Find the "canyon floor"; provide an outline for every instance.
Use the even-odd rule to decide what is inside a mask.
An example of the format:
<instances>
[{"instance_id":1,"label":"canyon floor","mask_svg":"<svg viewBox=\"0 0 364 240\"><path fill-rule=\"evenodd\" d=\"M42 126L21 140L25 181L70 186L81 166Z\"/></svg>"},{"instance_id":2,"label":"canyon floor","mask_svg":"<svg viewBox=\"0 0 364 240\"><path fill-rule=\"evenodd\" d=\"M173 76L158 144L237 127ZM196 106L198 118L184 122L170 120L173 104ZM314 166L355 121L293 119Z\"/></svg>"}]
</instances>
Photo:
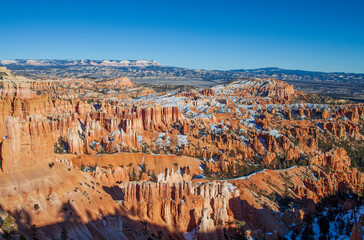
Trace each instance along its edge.
<instances>
[{"instance_id":1,"label":"canyon floor","mask_svg":"<svg viewBox=\"0 0 364 240\"><path fill-rule=\"evenodd\" d=\"M287 83L273 78L239 79L208 87L151 86L134 83L128 77L110 78L76 78L30 79L14 74L4 67L0 67L0 155L1 159L0 184L0 221L2 237L9 239L249 239L363 239L364 215L364 104L313 94L303 93Z\"/></svg>"}]
</instances>

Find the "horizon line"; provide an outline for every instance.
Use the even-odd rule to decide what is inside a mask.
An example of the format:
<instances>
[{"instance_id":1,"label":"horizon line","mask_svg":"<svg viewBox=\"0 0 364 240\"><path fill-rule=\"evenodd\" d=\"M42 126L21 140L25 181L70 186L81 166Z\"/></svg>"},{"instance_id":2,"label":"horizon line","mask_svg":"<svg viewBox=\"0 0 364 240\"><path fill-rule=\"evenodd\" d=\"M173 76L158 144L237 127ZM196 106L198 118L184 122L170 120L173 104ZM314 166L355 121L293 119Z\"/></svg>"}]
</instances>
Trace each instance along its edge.
<instances>
[{"instance_id":1,"label":"horizon line","mask_svg":"<svg viewBox=\"0 0 364 240\"><path fill-rule=\"evenodd\" d=\"M159 64L160 64L160 67L171 67L182 68L192 70L216 71L233 71L246 70L244 71L255 70L274 69L293 71L302 71L306 72L323 73L330 74L335 73L356 74L362 75L364 72L353 72L337 71L333 71L311 70L304 69L290 68L283 68L275 66L260 67L252 68L235 68L223 70L221 69L211 69L199 68L185 67L179 66L165 65L154 59L105 59L77 58L16 58L12 59L0 59L0 61L7 60L52 60L56 61L69 60L81 60L102 61L154 61ZM5 64L8 65L16 65L14 64ZM129 66L132 67L139 67L137 66ZM32 66L38 66L36 65L29 65ZM0 64L0 66L2 65L4 64ZM112 67L114 66L110 66L108 67ZM124 66L120 66L118 67L122 67Z\"/></svg>"}]
</instances>

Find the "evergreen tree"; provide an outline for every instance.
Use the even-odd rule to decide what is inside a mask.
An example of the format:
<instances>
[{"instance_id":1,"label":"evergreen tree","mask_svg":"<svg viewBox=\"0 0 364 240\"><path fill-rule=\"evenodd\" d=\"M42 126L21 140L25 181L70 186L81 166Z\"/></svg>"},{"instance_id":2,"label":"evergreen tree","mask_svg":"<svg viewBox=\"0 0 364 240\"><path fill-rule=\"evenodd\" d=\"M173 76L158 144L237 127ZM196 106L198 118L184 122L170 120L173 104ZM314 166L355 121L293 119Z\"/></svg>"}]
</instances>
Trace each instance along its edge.
<instances>
[{"instance_id":1,"label":"evergreen tree","mask_svg":"<svg viewBox=\"0 0 364 240\"><path fill-rule=\"evenodd\" d=\"M12 233L17 232L18 228L16 223L12 216L10 214L5 218L4 223L1 227L4 233L4 237L10 239Z\"/></svg>"},{"instance_id":2,"label":"evergreen tree","mask_svg":"<svg viewBox=\"0 0 364 240\"><path fill-rule=\"evenodd\" d=\"M146 172L146 165L144 162L141 166L141 172Z\"/></svg>"},{"instance_id":3,"label":"evergreen tree","mask_svg":"<svg viewBox=\"0 0 364 240\"><path fill-rule=\"evenodd\" d=\"M81 168L80 167L81 171L85 171L85 166L83 162L82 161Z\"/></svg>"},{"instance_id":4,"label":"evergreen tree","mask_svg":"<svg viewBox=\"0 0 364 240\"><path fill-rule=\"evenodd\" d=\"M312 227L313 226L306 225L306 226L303 232L302 233L302 239L308 240L312 240L316 239L314 237L314 233Z\"/></svg>"},{"instance_id":5,"label":"evergreen tree","mask_svg":"<svg viewBox=\"0 0 364 240\"><path fill-rule=\"evenodd\" d=\"M203 171L204 169L204 175L207 177L211 177L211 171L205 164Z\"/></svg>"},{"instance_id":6,"label":"evergreen tree","mask_svg":"<svg viewBox=\"0 0 364 240\"><path fill-rule=\"evenodd\" d=\"M320 239L327 239L329 231L330 226L329 221L330 220L326 217L324 216L320 218L318 222L320 229Z\"/></svg>"},{"instance_id":7,"label":"evergreen tree","mask_svg":"<svg viewBox=\"0 0 364 240\"><path fill-rule=\"evenodd\" d=\"M353 225L352 223L348 222L344 223L346 224L345 227L345 234L350 237L352 231Z\"/></svg>"},{"instance_id":8,"label":"evergreen tree","mask_svg":"<svg viewBox=\"0 0 364 240\"><path fill-rule=\"evenodd\" d=\"M233 178L234 177L234 173L233 166L232 165L228 165L228 176L229 178Z\"/></svg>"},{"instance_id":9,"label":"evergreen tree","mask_svg":"<svg viewBox=\"0 0 364 240\"><path fill-rule=\"evenodd\" d=\"M237 176L240 177L244 176L244 170L242 166L238 163L237 166Z\"/></svg>"},{"instance_id":10,"label":"evergreen tree","mask_svg":"<svg viewBox=\"0 0 364 240\"><path fill-rule=\"evenodd\" d=\"M133 167L131 179L129 180L134 181L136 180L136 175L135 168Z\"/></svg>"},{"instance_id":11,"label":"evergreen tree","mask_svg":"<svg viewBox=\"0 0 364 240\"><path fill-rule=\"evenodd\" d=\"M37 236L38 229L36 225L34 223L31 227L31 230L32 234L31 235L33 240L36 240L37 239L36 234Z\"/></svg>"},{"instance_id":12,"label":"evergreen tree","mask_svg":"<svg viewBox=\"0 0 364 240\"><path fill-rule=\"evenodd\" d=\"M64 228L66 227L62 227L61 235L60 239L63 240L68 240L68 231Z\"/></svg>"},{"instance_id":13,"label":"evergreen tree","mask_svg":"<svg viewBox=\"0 0 364 240\"><path fill-rule=\"evenodd\" d=\"M302 233L302 239L309 240L314 240L314 234L313 230L312 225L314 221L314 220L311 215L305 215L304 221L306 224L304 231Z\"/></svg>"},{"instance_id":14,"label":"evergreen tree","mask_svg":"<svg viewBox=\"0 0 364 240\"><path fill-rule=\"evenodd\" d=\"M150 181L155 182L157 182L157 178L155 174L155 172L153 169L150 175Z\"/></svg>"}]
</instances>

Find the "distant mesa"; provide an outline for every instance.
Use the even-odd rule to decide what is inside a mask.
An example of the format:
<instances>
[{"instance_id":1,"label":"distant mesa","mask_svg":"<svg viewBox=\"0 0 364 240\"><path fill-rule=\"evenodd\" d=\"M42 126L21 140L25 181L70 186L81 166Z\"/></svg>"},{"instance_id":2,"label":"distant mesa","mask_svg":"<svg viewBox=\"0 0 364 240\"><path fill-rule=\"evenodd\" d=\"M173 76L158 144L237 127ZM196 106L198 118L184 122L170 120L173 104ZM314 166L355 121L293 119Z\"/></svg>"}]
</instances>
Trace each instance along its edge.
<instances>
[{"instance_id":1,"label":"distant mesa","mask_svg":"<svg viewBox=\"0 0 364 240\"><path fill-rule=\"evenodd\" d=\"M10 74L10 70L5 67L0 66L0 74L3 75L9 75Z\"/></svg>"},{"instance_id":2,"label":"distant mesa","mask_svg":"<svg viewBox=\"0 0 364 240\"><path fill-rule=\"evenodd\" d=\"M35 82L32 80L25 78L25 77L12 74L10 70L5 67L0 67L0 89L1 87L0 94L1 98L3 99L7 97L11 98L15 97L22 98L33 98L36 94L30 89L34 88Z\"/></svg>"},{"instance_id":3,"label":"distant mesa","mask_svg":"<svg viewBox=\"0 0 364 240\"><path fill-rule=\"evenodd\" d=\"M47 60L49 59L43 60L30 60L19 59L15 60L0 60L0 65L7 65L30 66L73 66L81 65L86 66L88 65L93 66L101 66L122 67L136 67L157 66L161 66L161 64L153 60L84 60Z\"/></svg>"}]
</instances>

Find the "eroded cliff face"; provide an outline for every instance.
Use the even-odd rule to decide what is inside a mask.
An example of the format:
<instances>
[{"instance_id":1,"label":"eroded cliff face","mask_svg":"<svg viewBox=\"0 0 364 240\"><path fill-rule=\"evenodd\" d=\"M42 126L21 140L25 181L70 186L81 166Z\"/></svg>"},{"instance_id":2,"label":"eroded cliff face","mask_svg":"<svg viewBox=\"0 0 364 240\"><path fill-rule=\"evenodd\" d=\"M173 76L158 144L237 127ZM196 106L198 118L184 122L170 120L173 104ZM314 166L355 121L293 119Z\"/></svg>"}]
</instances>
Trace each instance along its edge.
<instances>
[{"instance_id":1,"label":"eroded cliff face","mask_svg":"<svg viewBox=\"0 0 364 240\"><path fill-rule=\"evenodd\" d=\"M50 131L50 127L48 122L40 120L35 116L28 119L30 120L25 120L19 121L19 118L8 116L5 121L6 136L1 145L1 167L4 172L20 171L33 166L52 162L54 160L53 139L49 133Z\"/></svg>"},{"instance_id":2,"label":"eroded cliff face","mask_svg":"<svg viewBox=\"0 0 364 240\"><path fill-rule=\"evenodd\" d=\"M164 225L176 232L183 233L197 230L197 238L204 239L210 238L215 239L219 239L223 238L223 234L222 230L224 226L228 221L234 219L227 213L231 212L229 205L229 201L235 195L228 188L228 182L220 183L215 182L207 183L193 183L184 181L177 183L128 182L118 185L123 191L123 204L131 213L141 218L154 223Z\"/></svg>"},{"instance_id":3,"label":"eroded cliff face","mask_svg":"<svg viewBox=\"0 0 364 240\"><path fill-rule=\"evenodd\" d=\"M338 202L347 211L362 203L358 200L339 200L343 196L362 196L364 179L360 164L364 137L363 132L364 108L362 104L329 105L304 102L308 97L286 83L272 79L242 80L197 91L173 92L159 92L136 85L124 78L101 81L84 80L40 82L17 78L8 72L1 83L3 87L0 103L1 168L0 179L1 183L0 200L1 208L9 212L20 224L19 233L28 234L27 229L33 224L39 226L39 239L59 237L63 225L73 239L145 239L149 238L171 239L218 239L239 238L245 233L257 238L276 239L294 231L301 235L307 225L307 216L320 210L320 204L338 195ZM352 227L352 238L357 240L361 232L359 224ZM105 100L100 100L101 93Z\"/></svg>"}]
</instances>

